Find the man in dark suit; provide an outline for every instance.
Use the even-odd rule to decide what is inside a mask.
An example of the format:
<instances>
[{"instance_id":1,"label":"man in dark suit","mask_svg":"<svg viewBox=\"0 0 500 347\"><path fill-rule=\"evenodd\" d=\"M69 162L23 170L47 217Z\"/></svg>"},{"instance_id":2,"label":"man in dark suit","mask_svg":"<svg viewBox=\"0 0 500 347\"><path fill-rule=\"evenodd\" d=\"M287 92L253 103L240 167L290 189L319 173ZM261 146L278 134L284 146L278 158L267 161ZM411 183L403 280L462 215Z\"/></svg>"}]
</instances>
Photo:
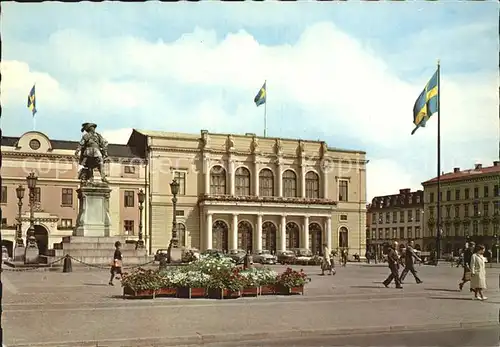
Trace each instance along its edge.
<instances>
[{"instance_id":1,"label":"man in dark suit","mask_svg":"<svg viewBox=\"0 0 500 347\"><path fill-rule=\"evenodd\" d=\"M421 261L421 259L417 256L415 251L414 248L414 242L413 240L408 243L408 244L406 248L405 255L405 267L401 274L400 279L400 280L402 284L404 280L408 273L409 272L411 272L415 279L417 284L423 283L418 276L417 273L416 269L414 267L414 261L415 259L419 261Z\"/></svg>"},{"instance_id":2,"label":"man in dark suit","mask_svg":"<svg viewBox=\"0 0 500 347\"><path fill-rule=\"evenodd\" d=\"M473 253L473 251L475 247L475 243L473 242L469 242L467 249L464 251L463 260L464 273L462 279L462 280L459 284L459 286L460 292L465 284L466 283L470 281L470 276L471 272L470 265Z\"/></svg>"},{"instance_id":3,"label":"man in dark suit","mask_svg":"<svg viewBox=\"0 0 500 347\"><path fill-rule=\"evenodd\" d=\"M402 289L401 283L399 277L399 257L397 251L396 251L398 243L394 242L389 248L387 256L388 263L390 271L390 275L387 278L383 283L386 288L388 287L390 283L394 280L397 288Z\"/></svg>"}]
</instances>

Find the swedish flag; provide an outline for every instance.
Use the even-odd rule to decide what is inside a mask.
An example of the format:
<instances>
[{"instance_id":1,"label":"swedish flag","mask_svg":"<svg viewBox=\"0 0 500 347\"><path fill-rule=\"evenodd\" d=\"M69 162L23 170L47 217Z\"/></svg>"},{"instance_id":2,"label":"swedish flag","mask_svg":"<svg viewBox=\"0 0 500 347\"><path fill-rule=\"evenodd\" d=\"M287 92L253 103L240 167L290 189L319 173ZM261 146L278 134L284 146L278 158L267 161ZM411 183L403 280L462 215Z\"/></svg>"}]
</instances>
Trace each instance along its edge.
<instances>
[{"instance_id":1,"label":"swedish flag","mask_svg":"<svg viewBox=\"0 0 500 347\"><path fill-rule=\"evenodd\" d=\"M35 86L36 85L33 85L28 97L27 106L32 112L33 117L34 117L37 111L36 106Z\"/></svg>"},{"instance_id":2,"label":"swedish flag","mask_svg":"<svg viewBox=\"0 0 500 347\"><path fill-rule=\"evenodd\" d=\"M419 127L425 127L425 125L428 120L434 113L439 112L438 100L439 96L439 66L438 68L429 81L419 96L415 103L413 110L413 122L416 127L411 134L413 135Z\"/></svg>"},{"instance_id":3,"label":"swedish flag","mask_svg":"<svg viewBox=\"0 0 500 347\"><path fill-rule=\"evenodd\" d=\"M266 88L266 82L265 82L257 94L254 99L254 101L257 107L261 105L266 103L266 95L267 97Z\"/></svg>"}]
</instances>

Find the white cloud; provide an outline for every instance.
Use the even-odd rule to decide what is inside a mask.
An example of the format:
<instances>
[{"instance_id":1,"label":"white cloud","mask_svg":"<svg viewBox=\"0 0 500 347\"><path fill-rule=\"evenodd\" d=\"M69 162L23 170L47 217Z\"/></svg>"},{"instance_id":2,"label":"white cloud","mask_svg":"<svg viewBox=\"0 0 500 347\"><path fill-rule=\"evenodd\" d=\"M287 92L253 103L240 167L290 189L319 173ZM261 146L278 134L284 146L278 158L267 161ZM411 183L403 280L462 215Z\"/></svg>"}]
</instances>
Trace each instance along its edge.
<instances>
[{"instance_id":1,"label":"white cloud","mask_svg":"<svg viewBox=\"0 0 500 347\"><path fill-rule=\"evenodd\" d=\"M77 105L80 112L91 114L94 122L102 125L104 135L111 142L124 143L131 129L121 129L125 124L108 118L108 114L122 114L126 120L133 120L136 127L195 132L200 128L226 132L262 132L262 108L256 109L251 100L264 80L268 81L268 114L271 119L283 119L282 129L289 127L288 115L283 110L300 110L301 117L292 119L305 135L320 132L336 138L346 134L366 143L406 150L431 142L435 137L435 122L431 121L425 131L419 130L414 137L408 136L413 128L411 121L413 103L433 71L429 70L428 76L414 84L401 79L385 60L362 42L341 31L330 23L317 23L308 27L294 45L263 45L245 31L231 33L219 41L215 32L198 28L170 43L146 41L136 37L117 37L95 38L74 30L62 30L51 36L49 42L37 47L29 46L32 51L53 52L39 55L51 60L39 62L64 84L47 73L33 72L22 61L3 62L2 102L7 105L24 101L32 83L37 79L39 102L49 105L54 113L68 113ZM498 117L497 77L479 74L460 76L447 75L445 69L442 78L442 136L456 143L468 143L473 133L484 139L496 138ZM369 195L387 193L406 187L418 187L420 182L387 153L381 160L373 160L369 165ZM370 157L370 148L364 148Z\"/></svg>"},{"instance_id":2,"label":"white cloud","mask_svg":"<svg viewBox=\"0 0 500 347\"><path fill-rule=\"evenodd\" d=\"M102 130L96 129L109 143L116 144L126 144L128 141L132 132L132 128L120 128L122 129Z\"/></svg>"}]
</instances>

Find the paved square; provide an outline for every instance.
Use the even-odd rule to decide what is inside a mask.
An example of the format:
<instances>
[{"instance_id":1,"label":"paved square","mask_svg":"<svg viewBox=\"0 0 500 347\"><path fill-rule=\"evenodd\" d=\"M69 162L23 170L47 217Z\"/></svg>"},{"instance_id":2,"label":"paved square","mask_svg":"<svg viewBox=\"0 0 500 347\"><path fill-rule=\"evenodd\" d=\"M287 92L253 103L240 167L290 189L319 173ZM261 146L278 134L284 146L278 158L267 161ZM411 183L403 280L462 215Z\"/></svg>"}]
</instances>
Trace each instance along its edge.
<instances>
[{"instance_id":1,"label":"paved square","mask_svg":"<svg viewBox=\"0 0 500 347\"><path fill-rule=\"evenodd\" d=\"M415 328L430 324L453 325L483 322L498 322L500 304L499 281L499 269L488 269L488 302L473 301L467 287L460 293L457 285L462 273L461 268L420 266L418 269L425 284L417 285L409 274L403 290L384 288L381 283L388 273L388 267L350 263L346 268L338 267L336 276L319 276L319 267L303 267L313 280L307 285L305 296L273 296L220 301L206 299L190 300L170 298L157 298L153 300L125 300L121 297L122 289L117 282L115 287L107 286L109 272L76 270L70 273L32 271L28 272L3 272L4 289L3 306L4 343L8 346L23 345L70 346L95 345L98 341L100 346L146 346L152 342L176 344L180 341L216 341L223 335L228 339L251 334L256 338L282 337L299 332L306 334L316 331L359 331L364 330ZM275 266L280 271L285 267Z\"/></svg>"}]
</instances>

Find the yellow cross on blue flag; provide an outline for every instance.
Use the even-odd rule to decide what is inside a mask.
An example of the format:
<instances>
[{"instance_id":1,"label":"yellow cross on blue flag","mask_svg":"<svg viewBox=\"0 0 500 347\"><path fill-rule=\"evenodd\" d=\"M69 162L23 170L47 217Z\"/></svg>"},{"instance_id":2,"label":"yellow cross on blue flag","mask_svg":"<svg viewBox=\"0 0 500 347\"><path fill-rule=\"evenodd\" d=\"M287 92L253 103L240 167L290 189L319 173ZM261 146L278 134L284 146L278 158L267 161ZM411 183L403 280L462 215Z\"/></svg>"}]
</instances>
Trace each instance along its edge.
<instances>
[{"instance_id":1,"label":"yellow cross on blue flag","mask_svg":"<svg viewBox=\"0 0 500 347\"><path fill-rule=\"evenodd\" d=\"M27 106L32 112L33 117L34 117L37 111L36 106L35 86L36 85L33 85L28 97Z\"/></svg>"},{"instance_id":2,"label":"yellow cross on blue flag","mask_svg":"<svg viewBox=\"0 0 500 347\"><path fill-rule=\"evenodd\" d=\"M266 100L266 82L265 82L257 94L254 99L254 101L257 107L263 104L265 104Z\"/></svg>"},{"instance_id":3,"label":"yellow cross on blue flag","mask_svg":"<svg viewBox=\"0 0 500 347\"><path fill-rule=\"evenodd\" d=\"M413 122L416 127L411 134L413 135L419 127L425 127L425 125L428 120L434 113L439 112L438 100L439 96L439 66L438 68L429 81L419 96L414 105L413 112Z\"/></svg>"}]
</instances>

